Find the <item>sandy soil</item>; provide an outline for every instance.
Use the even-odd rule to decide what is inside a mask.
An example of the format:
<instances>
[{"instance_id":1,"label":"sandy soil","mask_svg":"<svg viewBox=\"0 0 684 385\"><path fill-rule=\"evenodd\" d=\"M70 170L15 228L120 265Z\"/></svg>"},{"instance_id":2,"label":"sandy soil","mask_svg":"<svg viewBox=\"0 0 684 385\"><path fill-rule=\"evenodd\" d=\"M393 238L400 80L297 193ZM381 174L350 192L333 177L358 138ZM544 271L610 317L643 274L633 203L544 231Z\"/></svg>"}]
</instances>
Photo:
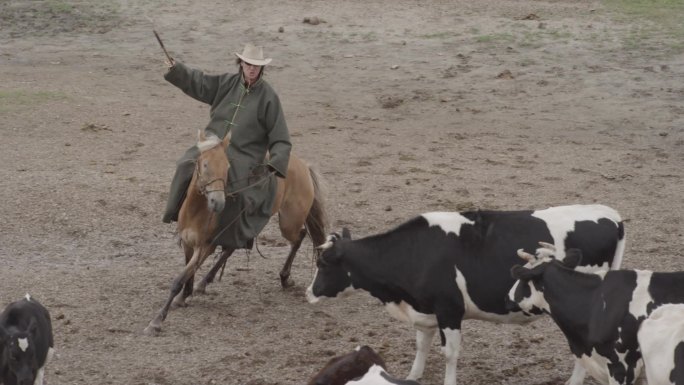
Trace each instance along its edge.
<instances>
[{"instance_id":1,"label":"sandy soil","mask_svg":"<svg viewBox=\"0 0 684 385\"><path fill-rule=\"evenodd\" d=\"M195 140L196 130L206 125L208 109L163 81L163 57L152 34L151 17L175 58L212 73L234 70L232 54L250 40L262 45L274 60L266 75L283 101L296 152L324 175L332 229L348 226L357 237L377 233L425 211L479 208L510 209L544 208L551 205L600 202L618 209L627 221L628 242L624 267L670 271L683 269L684 85L684 59L673 36L659 33L658 24L628 17L595 1L477 0L435 1L189 1L49 1L0 1L0 131L2 135L0 207L0 301L3 305L29 292L51 309L59 354L46 372L46 384L302 384L330 358L366 343L383 354L393 375L406 376L414 354L414 331L388 316L377 302L364 295L312 307L302 295L313 274L311 243L305 243L293 267L294 289L281 290L277 275L288 249L271 222L257 244L266 258L240 251L231 258L225 277L187 307L171 313L159 338L141 334L167 295L169 285L184 263L172 226L160 221L175 161ZM562 384L572 369L569 350L552 321L545 319L525 327L466 321L458 377L463 384ZM435 340L423 384L441 384L445 365ZM302 23L303 18L316 16L325 21L317 25Z\"/></svg>"}]
</instances>

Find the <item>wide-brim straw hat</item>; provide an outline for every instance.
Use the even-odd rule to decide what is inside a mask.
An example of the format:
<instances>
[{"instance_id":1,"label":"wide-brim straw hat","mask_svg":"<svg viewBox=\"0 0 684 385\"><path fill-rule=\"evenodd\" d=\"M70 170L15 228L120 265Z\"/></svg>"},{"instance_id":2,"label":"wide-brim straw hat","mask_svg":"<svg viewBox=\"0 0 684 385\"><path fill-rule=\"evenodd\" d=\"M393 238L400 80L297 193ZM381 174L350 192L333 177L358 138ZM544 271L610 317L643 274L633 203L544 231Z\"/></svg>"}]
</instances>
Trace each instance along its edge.
<instances>
[{"instance_id":1,"label":"wide-brim straw hat","mask_svg":"<svg viewBox=\"0 0 684 385\"><path fill-rule=\"evenodd\" d=\"M235 51L235 55L242 60L247 63L258 66L262 66L266 65L270 63L272 59L270 58L264 58L263 52L263 48L260 46L256 46L248 42L245 46L241 54L236 52Z\"/></svg>"}]
</instances>

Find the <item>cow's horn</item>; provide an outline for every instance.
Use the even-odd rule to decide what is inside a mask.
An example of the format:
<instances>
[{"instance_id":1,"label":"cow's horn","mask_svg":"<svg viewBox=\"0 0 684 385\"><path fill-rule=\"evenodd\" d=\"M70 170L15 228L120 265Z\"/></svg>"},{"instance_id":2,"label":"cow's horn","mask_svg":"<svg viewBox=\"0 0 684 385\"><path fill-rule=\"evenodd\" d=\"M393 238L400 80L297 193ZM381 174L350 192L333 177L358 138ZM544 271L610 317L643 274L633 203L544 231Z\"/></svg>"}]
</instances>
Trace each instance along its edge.
<instances>
[{"instance_id":1,"label":"cow's horn","mask_svg":"<svg viewBox=\"0 0 684 385\"><path fill-rule=\"evenodd\" d=\"M331 248L333 245L333 241L329 240L324 243L316 247L317 250L325 250Z\"/></svg>"},{"instance_id":2,"label":"cow's horn","mask_svg":"<svg viewBox=\"0 0 684 385\"><path fill-rule=\"evenodd\" d=\"M518 256L524 260L529 261L527 262L532 262L535 260L535 256L531 254L526 252L522 249L518 249L517 252Z\"/></svg>"},{"instance_id":3,"label":"cow's horn","mask_svg":"<svg viewBox=\"0 0 684 385\"><path fill-rule=\"evenodd\" d=\"M549 249L555 252L556 250L556 249L555 245L545 242L541 242L540 240L539 245L542 246L544 248Z\"/></svg>"}]
</instances>

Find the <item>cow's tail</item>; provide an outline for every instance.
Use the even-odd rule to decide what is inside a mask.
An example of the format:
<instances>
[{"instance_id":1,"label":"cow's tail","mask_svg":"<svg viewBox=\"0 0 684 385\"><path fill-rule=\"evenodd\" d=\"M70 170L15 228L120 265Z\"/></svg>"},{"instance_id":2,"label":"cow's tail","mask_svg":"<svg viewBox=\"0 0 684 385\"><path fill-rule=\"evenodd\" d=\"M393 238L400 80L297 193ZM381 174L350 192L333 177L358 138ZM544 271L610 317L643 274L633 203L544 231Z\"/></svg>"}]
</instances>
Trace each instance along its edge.
<instances>
[{"instance_id":1,"label":"cow's tail","mask_svg":"<svg viewBox=\"0 0 684 385\"><path fill-rule=\"evenodd\" d=\"M327 233L327 224L328 220L325 208L322 189L320 181L320 176L309 166L309 170L314 188L314 200L305 222L306 231L307 231L312 241L314 248L325 243Z\"/></svg>"},{"instance_id":2,"label":"cow's tail","mask_svg":"<svg viewBox=\"0 0 684 385\"><path fill-rule=\"evenodd\" d=\"M618 238L614 257L611 266L611 270L615 270L620 269L623 259L623 257L626 245L626 238L624 226L624 222L619 220L618 225Z\"/></svg>"}]
</instances>

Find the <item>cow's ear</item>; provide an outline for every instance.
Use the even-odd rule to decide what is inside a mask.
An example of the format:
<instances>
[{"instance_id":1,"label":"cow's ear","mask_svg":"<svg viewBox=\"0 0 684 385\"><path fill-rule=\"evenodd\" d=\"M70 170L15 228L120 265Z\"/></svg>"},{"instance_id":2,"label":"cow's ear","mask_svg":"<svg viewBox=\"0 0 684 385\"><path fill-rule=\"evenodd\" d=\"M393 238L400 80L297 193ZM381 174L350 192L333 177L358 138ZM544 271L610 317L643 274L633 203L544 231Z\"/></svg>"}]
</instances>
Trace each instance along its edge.
<instances>
[{"instance_id":1,"label":"cow's ear","mask_svg":"<svg viewBox=\"0 0 684 385\"><path fill-rule=\"evenodd\" d=\"M348 228L344 227L342 233L342 239L346 239L350 240L352 239L350 231Z\"/></svg>"},{"instance_id":2,"label":"cow's ear","mask_svg":"<svg viewBox=\"0 0 684 385\"><path fill-rule=\"evenodd\" d=\"M566 251L566 256L562 261L565 266L569 268L573 269L579 265L581 261L582 257L582 253L580 249L575 248L571 248Z\"/></svg>"},{"instance_id":3,"label":"cow's ear","mask_svg":"<svg viewBox=\"0 0 684 385\"><path fill-rule=\"evenodd\" d=\"M519 280L529 280L536 276L537 274L534 269L529 269L524 267L520 265L516 265L511 268L511 275L514 279Z\"/></svg>"}]
</instances>

